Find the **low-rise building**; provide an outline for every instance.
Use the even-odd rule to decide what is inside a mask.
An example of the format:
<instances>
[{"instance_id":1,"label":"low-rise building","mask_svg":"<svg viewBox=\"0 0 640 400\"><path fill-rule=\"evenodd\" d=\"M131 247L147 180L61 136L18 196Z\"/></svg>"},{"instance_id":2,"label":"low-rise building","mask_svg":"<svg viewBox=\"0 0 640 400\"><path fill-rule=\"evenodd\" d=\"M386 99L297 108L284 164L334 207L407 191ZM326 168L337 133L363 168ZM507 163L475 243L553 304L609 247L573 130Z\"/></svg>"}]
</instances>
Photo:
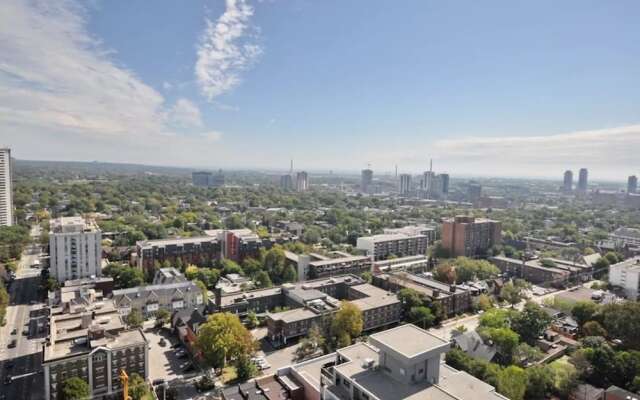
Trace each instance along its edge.
<instances>
[{"instance_id":1,"label":"low-rise building","mask_svg":"<svg viewBox=\"0 0 640 400\"><path fill-rule=\"evenodd\" d=\"M396 233L392 234L383 234L357 238L357 249L364 251L366 255L371 257L375 261L384 260L392 256L397 257L402 257L420 255L425 255L428 247L428 240L427 236L420 234L415 234L409 235L402 233Z\"/></svg>"},{"instance_id":2,"label":"low-rise building","mask_svg":"<svg viewBox=\"0 0 640 400\"><path fill-rule=\"evenodd\" d=\"M119 377L120 370L124 370L130 376L134 373L139 374L144 379L148 379L148 354L147 339L140 329L126 330L120 315L111 302L101 302L94 305L54 311L50 317L50 335L43 347L43 367L45 391L45 399L56 400L67 378L77 377L88 383L92 399L110 398L123 390Z\"/></svg>"},{"instance_id":3,"label":"low-rise building","mask_svg":"<svg viewBox=\"0 0 640 400\"><path fill-rule=\"evenodd\" d=\"M364 272L371 272L371 258L367 256L355 256L345 253L336 251L328 254L328 256L323 256L319 254L313 253L302 255L292 255L296 258L290 256L288 258L297 260L297 266L298 278L300 281L309 280L347 274L360 274Z\"/></svg>"},{"instance_id":4,"label":"low-rise building","mask_svg":"<svg viewBox=\"0 0 640 400\"><path fill-rule=\"evenodd\" d=\"M117 290L113 291L113 300L118 310L122 316L127 316L133 309L137 310L146 318L154 316L156 312L162 309L166 310L171 313L184 309L192 309L201 305L205 304L205 297L200 289L194 282L174 276L171 283L149 285ZM164 272L158 271L156 275L157 280L162 280L159 276Z\"/></svg>"},{"instance_id":5,"label":"low-rise building","mask_svg":"<svg viewBox=\"0 0 640 400\"><path fill-rule=\"evenodd\" d=\"M622 288L628 299L636 300L638 297L640 289L640 257L635 257L630 259L614 264L609 267L609 282L613 285Z\"/></svg>"},{"instance_id":6,"label":"low-rise building","mask_svg":"<svg viewBox=\"0 0 640 400\"><path fill-rule=\"evenodd\" d=\"M507 400L496 392L494 387L464 372L455 370L441 361L442 355L450 349L450 343L412 325L408 324L370 335L367 343L360 342L338 350L334 353L277 370L277 376L294 379L303 386L305 399L316 400L390 400L401 399L410 400L427 399L450 400Z\"/></svg>"},{"instance_id":7,"label":"low-rise building","mask_svg":"<svg viewBox=\"0 0 640 400\"><path fill-rule=\"evenodd\" d=\"M630 245L635 247L640 245L640 229L630 228L625 227L621 227L609 234L609 239L615 243L616 247L621 248Z\"/></svg>"},{"instance_id":8,"label":"low-rise building","mask_svg":"<svg viewBox=\"0 0 640 400\"><path fill-rule=\"evenodd\" d=\"M174 265L179 258L183 265L192 264L200 265L210 263L220 258L221 254L221 245L217 237L205 236L203 237L177 238L171 239L150 240L140 241L136 243L136 258L138 267L146 271L152 271L156 264L161 264L167 261Z\"/></svg>"},{"instance_id":9,"label":"low-rise building","mask_svg":"<svg viewBox=\"0 0 640 400\"><path fill-rule=\"evenodd\" d=\"M285 306L292 309L276 313L269 313L267 317L268 337L276 345L285 344L293 338L306 335L309 330L314 324L320 326L329 321L328 317L339 309L341 300L348 300L362 312L363 322L363 331L368 331L393 324L400 321L401 308L400 303L395 294L387 292L367 283L352 274L336 277L312 281L297 285L284 285L282 289L285 297Z\"/></svg>"},{"instance_id":10,"label":"low-rise building","mask_svg":"<svg viewBox=\"0 0 640 400\"><path fill-rule=\"evenodd\" d=\"M573 263L560 260L553 260L554 266L545 265L539 259L523 260L500 256L495 256L489 260L498 267L502 273L509 277L523 279L529 282L537 285L546 286L561 287L571 281L585 281L590 280L593 268L583 264Z\"/></svg>"},{"instance_id":11,"label":"low-rise building","mask_svg":"<svg viewBox=\"0 0 640 400\"><path fill-rule=\"evenodd\" d=\"M469 311L472 306L471 292L453 285L445 284L436 280L413 274L402 271L375 275L372 282L375 285L385 290L396 292L404 288L412 289L420 293L432 302L440 304L445 317L449 317Z\"/></svg>"},{"instance_id":12,"label":"low-rise building","mask_svg":"<svg viewBox=\"0 0 640 400\"><path fill-rule=\"evenodd\" d=\"M425 255L417 255L415 256L411 256L377 261L373 262L373 269L374 273L398 271L424 272L429 269L429 258Z\"/></svg>"}]
</instances>

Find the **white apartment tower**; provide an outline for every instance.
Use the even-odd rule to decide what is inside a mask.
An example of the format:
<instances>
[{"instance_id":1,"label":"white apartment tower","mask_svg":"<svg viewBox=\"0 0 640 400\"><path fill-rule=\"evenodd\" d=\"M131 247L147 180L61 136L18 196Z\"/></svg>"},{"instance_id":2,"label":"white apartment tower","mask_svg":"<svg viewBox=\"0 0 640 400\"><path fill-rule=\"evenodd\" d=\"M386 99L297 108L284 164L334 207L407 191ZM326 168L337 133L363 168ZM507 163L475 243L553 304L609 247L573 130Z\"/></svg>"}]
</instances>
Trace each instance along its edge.
<instances>
[{"instance_id":1,"label":"white apartment tower","mask_svg":"<svg viewBox=\"0 0 640 400\"><path fill-rule=\"evenodd\" d=\"M9 226L13 225L13 205L12 182L11 153L10 148L0 148L0 226Z\"/></svg>"},{"instance_id":2,"label":"white apartment tower","mask_svg":"<svg viewBox=\"0 0 640 400\"><path fill-rule=\"evenodd\" d=\"M101 232L94 221L88 221L81 217L61 217L51 221L50 238L50 270L51 276L60 282L75 279L86 278L101 275Z\"/></svg>"}]
</instances>

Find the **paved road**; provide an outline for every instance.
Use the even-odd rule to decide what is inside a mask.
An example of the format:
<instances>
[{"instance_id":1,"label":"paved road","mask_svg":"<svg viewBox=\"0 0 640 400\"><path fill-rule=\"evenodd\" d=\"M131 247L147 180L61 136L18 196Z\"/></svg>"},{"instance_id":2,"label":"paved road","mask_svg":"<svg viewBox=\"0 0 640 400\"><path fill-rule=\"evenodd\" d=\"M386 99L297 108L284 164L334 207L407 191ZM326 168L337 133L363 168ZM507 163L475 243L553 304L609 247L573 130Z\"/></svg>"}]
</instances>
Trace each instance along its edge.
<instances>
[{"instance_id":1,"label":"paved road","mask_svg":"<svg viewBox=\"0 0 640 400\"><path fill-rule=\"evenodd\" d=\"M29 249L22 256L18 265L17 276L9 289L10 295L10 304L7 310L6 325L0 328L0 362L1 366L0 375L2 382L0 388L0 394L4 394L7 399L30 399L39 400L43 398L44 385L42 374L41 357L43 330L38 337L37 319L44 323L44 318L30 318L37 314L42 304L30 304L40 301L38 289L40 277L40 270L29 268L38 258L38 251ZM8 344L13 340L17 340L15 348L8 348ZM28 330L28 336L23 335L24 329ZM6 383L9 376L12 383ZM15 329L16 335L10 334Z\"/></svg>"}]
</instances>

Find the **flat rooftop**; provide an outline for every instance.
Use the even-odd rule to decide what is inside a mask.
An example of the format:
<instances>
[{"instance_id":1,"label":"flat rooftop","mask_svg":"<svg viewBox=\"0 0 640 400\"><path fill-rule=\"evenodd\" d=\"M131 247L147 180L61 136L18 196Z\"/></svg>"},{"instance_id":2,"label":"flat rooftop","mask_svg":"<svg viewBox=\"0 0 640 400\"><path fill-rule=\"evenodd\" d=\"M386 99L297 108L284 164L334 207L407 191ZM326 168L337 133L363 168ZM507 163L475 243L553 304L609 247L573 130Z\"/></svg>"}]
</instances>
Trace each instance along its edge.
<instances>
[{"instance_id":1,"label":"flat rooftop","mask_svg":"<svg viewBox=\"0 0 640 400\"><path fill-rule=\"evenodd\" d=\"M141 248L160 247L171 245L198 244L205 242L217 242L217 238L208 236L200 236L198 237L189 237L181 238L183 237L174 238L151 240L146 240L137 242L136 245Z\"/></svg>"},{"instance_id":2,"label":"flat rooftop","mask_svg":"<svg viewBox=\"0 0 640 400\"><path fill-rule=\"evenodd\" d=\"M394 350L409 359L428 351L446 346L450 346L450 343L430 333L411 324L408 324L377 333L370 336L370 338Z\"/></svg>"},{"instance_id":3,"label":"flat rooftop","mask_svg":"<svg viewBox=\"0 0 640 400\"><path fill-rule=\"evenodd\" d=\"M50 232L55 233L62 233L85 232L96 232L99 230L97 224L92 220L88 220L80 216L74 216L70 217L60 217L50 220Z\"/></svg>"},{"instance_id":4,"label":"flat rooftop","mask_svg":"<svg viewBox=\"0 0 640 400\"><path fill-rule=\"evenodd\" d=\"M363 283L363 284L352 286L351 289L368 296L360 299L348 300L357 307L362 311L398 303L400 302L396 294L384 290L367 283Z\"/></svg>"},{"instance_id":5,"label":"flat rooftop","mask_svg":"<svg viewBox=\"0 0 640 400\"><path fill-rule=\"evenodd\" d=\"M110 349L117 349L142 344L147 342L146 338L140 329L120 331L112 337L105 337L95 340L88 340L85 333L81 340L71 339L61 341L57 341L53 344L44 346L44 357L43 362L54 361L58 359L85 353L89 353L93 348L100 347L106 347Z\"/></svg>"}]
</instances>

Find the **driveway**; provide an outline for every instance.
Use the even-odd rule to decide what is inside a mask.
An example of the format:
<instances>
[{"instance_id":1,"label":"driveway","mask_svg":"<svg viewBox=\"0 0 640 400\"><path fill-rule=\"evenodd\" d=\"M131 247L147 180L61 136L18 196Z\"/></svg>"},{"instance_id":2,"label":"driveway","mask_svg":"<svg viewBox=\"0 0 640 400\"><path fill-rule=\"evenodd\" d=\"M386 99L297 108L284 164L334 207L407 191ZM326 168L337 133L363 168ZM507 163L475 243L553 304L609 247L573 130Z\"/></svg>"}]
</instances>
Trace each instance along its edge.
<instances>
[{"instance_id":1,"label":"driveway","mask_svg":"<svg viewBox=\"0 0 640 400\"><path fill-rule=\"evenodd\" d=\"M144 333L149 342L149 379L152 381L156 379L164 379L167 381L171 381L183 374L183 367L185 363L189 362L189 358L183 359L178 359L175 354L175 349L170 348L172 344L177 343L177 339L172 336L165 330L157 330L154 328L145 328ZM165 347L158 344L163 337L166 342Z\"/></svg>"}]
</instances>

